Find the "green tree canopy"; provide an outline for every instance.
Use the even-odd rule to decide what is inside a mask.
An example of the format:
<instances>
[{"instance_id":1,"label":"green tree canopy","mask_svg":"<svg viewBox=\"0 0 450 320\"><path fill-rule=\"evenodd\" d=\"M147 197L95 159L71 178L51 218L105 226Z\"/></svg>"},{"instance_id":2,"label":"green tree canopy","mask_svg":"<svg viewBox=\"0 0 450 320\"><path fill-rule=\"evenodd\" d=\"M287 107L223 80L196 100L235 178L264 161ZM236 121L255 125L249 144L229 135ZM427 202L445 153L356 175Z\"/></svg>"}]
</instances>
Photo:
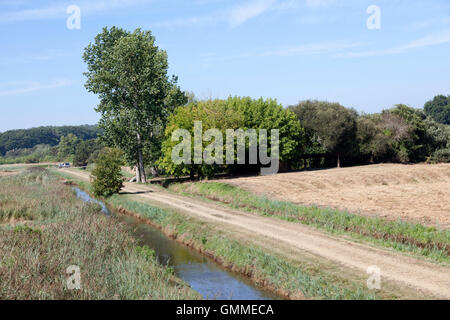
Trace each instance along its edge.
<instances>
[{"instance_id":1,"label":"green tree canopy","mask_svg":"<svg viewBox=\"0 0 450 320\"><path fill-rule=\"evenodd\" d=\"M306 100L289 108L296 114L301 124L305 129L310 142L308 146L317 148L318 144L325 152L337 155L337 166L340 167L340 159L342 155L349 155L355 150L356 132L357 128L356 125L357 113L355 110L346 108L338 103L332 103L324 101L310 100Z\"/></svg>"},{"instance_id":2,"label":"green tree canopy","mask_svg":"<svg viewBox=\"0 0 450 320\"><path fill-rule=\"evenodd\" d=\"M442 95L438 95L433 98L434 99L429 101L425 104L424 109L425 113L437 122L443 124L450 125L450 95L446 96Z\"/></svg>"},{"instance_id":3,"label":"green tree canopy","mask_svg":"<svg viewBox=\"0 0 450 320\"><path fill-rule=\"evenodd\" d=\"M388 112L401 118L408 126L408 131L406 136L395 146L398 150L401 162L416 162L425 160L427 155L429 152L427 145L426 123L424 121L426 117L422 110L412 108L403 104L398 104L393 108L383 112Z\"/></svg>"},{"instance_id":4,"label":"green tree canopy","mask_svg":"<svg viewBox=\"0 0 450 320\"><path fill-rule=\"evenodd\" d=\"M302 151L304 139L304 132L294 114L280 105L273 99L260 99L256 100L246 97L231 97L226 100L219 100L197 101L186 106L177 108L169 118L165 133L165 139L162 145L163 155L159 163L160 167L167 173L177 176L196 174L201 177L210 177L222 170L235 171L243 165L226 165L226 154L225 150L226 140L226 130L249 129L267 129L270 136L270 129L279 129L280 135L280 160L286 162L295 160ZM223 139L223 150L222 159L223 165L211 164L194 164L194 121L202 121L202 134L209 129L217 129L221 132ZM174 148L181 141L172 141L172 133L178 129L185 129L191 136L191 164L175 164L172 159L172 152ZM249 169L248 153L250 140L246 140L246 168ZM207 148L213 141L202 141L203 149ZM271 142L269 141L268 153L271 154ZM237 154L235 153L233 161L237 162ZM256 164L255 169L259 168L261 164ZM233 145L236 150L237 139Z\"/></svg>"},{"instance_id":5,"label":"green tree canopy","mask_svg":"<svg viewBox=\"0 0 450 320\"><path fill-rule=\"evenodd\" d=\"M177 77L169 78L167 74L168 67L167 54L155 45L155 39L150 31L142 31L138 28L132 33L119 28L114 27L104 29L85 50L83 58L88 67L86 87L89 91L99 95L100 101L96 111L101 113L100 126L105 130L105 141L123 150L128 161L135 164L137 168L137 182L146 182L144 163L144 152L151 149L151 143L157 141L158 132L162 132L166 118L174 107L186 101L176 83Z\"/></svg>"},{"instance_id":6,"label":"green tree canopy","mask_svg":"<svg viewBox=\"0 0 450 320\"><path fill-rule=\"evenodd\" d=\"M123 177L121 172L122 160L122 156L123 154L121 150L112 148L104 148L100 154L96 162L96 166L92 172L92 185L94 193L97 196L109 197L116 193L119 193L123 185Z\"/></svg>"},{"instance_id":7,"label":"green tree canopy","mask_svg":"<svg viewBox=\"0 0 450 320\"><path fill-rule=\"evenodd\" d=\"M70 133L66 136L62 136L60 142L58 146L58 159L62 161L71 160L69 161L73 160L73 158L75 154L77 146L78 145L80 141L74 134Z\"/></svg>"},{"instance_id":8,"label":"green tree canopy","mask_svg":"<svg viewBox=\"0 0 450 320\"><path fill-rule=\"evenodd\" d=\"M88 140L79 142L76 148L73 161L74 166L79 166L79 167L87 165L90 159L95 152L100 150L104 147L99 141L99 139L90 139L92 140Z\"/></svg>"},{"instance_id":9,"label":"green tree canopy","mask_svg":"<svg viewBox=\"0 0 450 320\"><path fill-rule=\"evenodd\" d=\"M32 129L25 129L11 130L1 133L0 134L0 156L5 155L8 151L16 149L29 149L41 144L53 146L57 146L62 136L67 136L70 132L82 140L95 139L101 132L97 125L82 125L80 126L64 126L56 127L52 126L31 128Z\"/></svg>"}]
</instances>

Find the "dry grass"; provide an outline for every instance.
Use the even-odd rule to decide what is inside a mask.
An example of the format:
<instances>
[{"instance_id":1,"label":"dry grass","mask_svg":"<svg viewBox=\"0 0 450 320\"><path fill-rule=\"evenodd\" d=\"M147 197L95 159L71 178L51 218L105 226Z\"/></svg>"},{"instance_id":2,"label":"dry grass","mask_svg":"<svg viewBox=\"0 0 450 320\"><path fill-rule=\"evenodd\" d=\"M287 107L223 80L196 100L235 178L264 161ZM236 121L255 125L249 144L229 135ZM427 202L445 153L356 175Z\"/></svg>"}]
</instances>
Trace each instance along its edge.
<instances>
[{"instance_id":1,"label":"dry grass","mask_svg":"<svg viewBox=\"0 0 450 320\"><path fill-rule=\"evenodd\" d=\"M138 247L126 228L115 219L104 216L100 211L99 206L85 203L78 199L70 187L63 184L56 178L43 169L35 169L13 177L2 178L0 186L0 228L0 300L7 299L190 299L200 297L186 285L173 277L169 269L160 266L151 250ZM81 290L68 290L66 283L67 277L66 268L75 264L81 268ZM16 222L27 220L26 226L21 223L15 226L5 225L10 221Z\"/></svg>"},{"instance_id":2,"label":"dry grass","mask_svg":"<svg viewBox=\"0 0 450 320\"><path fill-rule=\"evenodd\" d=\"M272 199L287 201L302 205L311 206L327 207L392 220L400 219L404 221L416 222L448 229L450 225L450 164L424 165L426 164L410 165L383 164L377 165L302 172L280 174L272 176L250 177L231 179L222 181L242 188L258 195L264 195Z\"/></svg>"}]
</instances>

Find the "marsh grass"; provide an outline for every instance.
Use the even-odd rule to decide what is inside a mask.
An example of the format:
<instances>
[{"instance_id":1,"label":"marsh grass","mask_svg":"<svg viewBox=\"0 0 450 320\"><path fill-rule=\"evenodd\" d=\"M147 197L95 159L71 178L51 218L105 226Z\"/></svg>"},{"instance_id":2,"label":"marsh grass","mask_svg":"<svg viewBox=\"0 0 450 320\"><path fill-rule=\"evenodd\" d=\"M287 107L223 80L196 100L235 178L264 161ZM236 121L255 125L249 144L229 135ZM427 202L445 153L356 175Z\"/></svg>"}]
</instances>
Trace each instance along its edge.
<instances>
[{"instance_id":1,"label":"marsh grass","mask_svg":"<svg viewBox=\"0 0 450 320\"><path fill-rule=\"evenodd\" d=\"M158 264L154 255L146 248L139 247L123 225L118 220L104 216L98 207L82 201L77 198L71 187L63 184L57 177L42 169L32 169L13 177L0 178L0 300L7 299L196 299L201 297L179 279L175 279L164 267ZM72 265L80 266L81 273L81 290L68 290L66 283L68 276L65 269ZM17 225L17 221L26 221Z\"/></svg>"},{"instance_id":2,"label":"marsh grass","mask_svg":"<svg viewBox=\"0 0 450 320\"><path fill-rule=\"evenodd\" d=\"M194 183L173 184L169 187L172 191L188 195L192 195L223 203L234 208L255 212L261 215L277 218L293 222L298 222L337 234L345 234L363 240L372 242L385 247L390 247L399 251L408 252L439 262L450 263L450 230L440 230L436 228L400 221L392 221L379 218L363 216L342 211L316 207L308 207L294 204L290 202L273 200L263 196L259 196L229 184L217 182L200 182Z\"/></svg>"}]
</instances>

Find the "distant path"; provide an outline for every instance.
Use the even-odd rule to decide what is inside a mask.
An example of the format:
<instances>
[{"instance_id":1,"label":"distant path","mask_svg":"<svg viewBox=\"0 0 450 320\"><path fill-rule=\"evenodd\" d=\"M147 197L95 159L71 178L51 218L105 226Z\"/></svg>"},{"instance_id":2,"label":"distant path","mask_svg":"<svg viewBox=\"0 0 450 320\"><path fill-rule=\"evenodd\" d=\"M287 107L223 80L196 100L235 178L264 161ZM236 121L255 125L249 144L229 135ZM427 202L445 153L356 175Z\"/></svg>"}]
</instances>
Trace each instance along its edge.
<instances>
[{"instance_id":1,"label":"distant path","mask_svg":"<svg viewBox=\"0 0 450 320\"><path fill-rule=\"evenodd\" d=\"M25 167L42 166L55 166L59 164L57 163L45 162L47 163L32 163L28 164L24 163L10 164L6 164L0 165L0 168L5 167Z\"/></svg>"},{"instance_id":2,"label":"distant path","mask_svg":"<svg viewBox=\"0 0 450 320\"><path fill-rule=\"evenodd\" d=\"M450 299L450 268L409 257L387 250L372 247L368 245L360 244L326 234L296 223L287 222L221 207L213 204L182 196L172 194L150 186L126 183L123 192L135 193L139 197L146 198L198 218L232 226L236 233L240 230L267 237L288 245L308 252L312 254L332 261L365 274L369 266L378 266L381 270L382 281L388 279L407 287L419 290L426 296L432 295L439 298ZM89 173L74 169L64 169L64 172L83 180L89 180Z\"/></svg>"}]
</instances>

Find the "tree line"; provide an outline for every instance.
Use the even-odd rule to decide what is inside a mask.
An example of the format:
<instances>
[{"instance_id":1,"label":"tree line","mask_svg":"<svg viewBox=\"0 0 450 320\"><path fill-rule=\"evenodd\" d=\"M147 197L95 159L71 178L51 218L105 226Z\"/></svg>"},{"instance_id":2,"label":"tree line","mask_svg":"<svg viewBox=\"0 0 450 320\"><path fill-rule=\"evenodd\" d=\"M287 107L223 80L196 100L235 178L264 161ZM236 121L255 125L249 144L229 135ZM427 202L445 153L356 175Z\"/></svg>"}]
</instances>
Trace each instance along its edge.
<instances>
[{"instance_id":1,"label":"tree line","mask_svg":"<svg viewBox=\"0 0 450 320\"><path fill-rule=\"evenodd\" d=\"M58 144L53 146L49 144L38 144L30 148L22 148L9 150L3 157L0 157L0 164L27 163L58 162L69 162L76 166L87 166L89 163L93 165L105 146L104 142L99 138L89 139L90 136L80 135L81 139L73 133L69 133L60 137ZM83 140L83 138L87 138L87 140Z\"/></svg>"},{"instance_id":2,"label":"tree line","mask_svg":"<svg viewBox=\"0 0 450 320\"><path fill-rule=\"evenodd\" d=\"M120 154L122 163L136 168L136 181L145 183L148 175L164 174L178 176L185 175L209 177L222 172L234 173L247 172L256 172L263 164L258 160L256 164L233 165L199 164L176 164L170 160L176 141L172 141L172 133L177 129L185 129L192 133L194 121L203 121L203 132L213 127L223 132L227 129L280 129L280 160L282 170L387 162L412 163L425 161L432 162L450 162L450 96L438 96L426 103L423 109L417 109L401 104L374 114L360 114L354 110L333 102L309 100L285 108L273 99L254 99L247 97L238 97L201 101L179 87L176 76L168 76L168 54L159 48L151 32L138 29L132 32L114 27L103 29L85 49L83 57L87 67L85 88L98 96L100 101L95 110L102 115L97 129L102 133L99 139L85 139L75 133L67 134L50 144L54 156L59 159L72 159L78 164L88 164L105 150L109 157ZM246 152L253 146L246 142ZM111 151L114 147L121 152ZM202 145L207 147L211 142ZM43 147L35 147L41 151Z\"/></svg>"},{"instance_id":3,"label":"tree line","mask_svg":"<svg viewBox=\"0 0 450 320\"><path fill-rule=\"evenodd\" d=\"M79 126L50 126L27 129L10 130L2 133L0 133L0 156L5 156L10 151L13 153L20 153L22 149L31 149L38 145L47 145L51 147L58 145L62 136L66 136L71 133L83 140L93 139L97 137L101 134L101 131L97 125L83 125Z\"/></svg>"},{"instance_id":4,"label":"tree line","mask_svg":"<svg viewBox=\"0 0 450 320\"><path fill-rule=\"evenodd\" d=\"M337 159L337 166L340 166L341 159L345 159L345 165L349 165L386 162L413 163L426 161L431 162L450 162L450 126L436 116L429 108L417 109L401 104L374 114L358 114L355 110L344 107L338 103L307 100L288 108L294 112L305 129L307 142L303 153L307 154L321 153L331 156L322 158L314 165L321 166L332 166L328 159L333 158ZM446 111L450 111L450 97L449 97ZM436 98L426 104L431 105Z\"/></svg>"},{"instance_id":5,"label":"tree line","mask_svg":"<svg viewBox=\"0 0 450 320\"><path fill-rule=\"evenodd\" d=\"M238 128L247 129L280 129L280 159L284 169L301 169L309 166L322 167L393 161L403 163L411 163L423 161L450 161L449 128L450 96L438 96L426 104L424 109L416 109L401 104L377 114L365 115L336 103L309 100L284 108L273 99L253 99L246 97L233 97L223 100L196 101L194 97L181 90L177 84L177 77L168 75L167 53L156 46L156 41L151 32L137 29L133 32L114 27L104 29L86 49L83 57L88 67L86 86L87 90L99 96L100 102L96 109L101 115L100 126L104 131L106 145L122 149L128 165L137 167L137 182L146 182L147 173L159 173L178 176L183 175L212 176L220 172L253 171L262 164L241 166L208 164L175 164L171 158L173 149L177 142L172 140L172 133L177 129L185 129L192 133L194 121L202 121L204 131L214 127L221 131ZM151 172L146 171L145 167L153 168Z\"/></svg>"}]
</instances>

